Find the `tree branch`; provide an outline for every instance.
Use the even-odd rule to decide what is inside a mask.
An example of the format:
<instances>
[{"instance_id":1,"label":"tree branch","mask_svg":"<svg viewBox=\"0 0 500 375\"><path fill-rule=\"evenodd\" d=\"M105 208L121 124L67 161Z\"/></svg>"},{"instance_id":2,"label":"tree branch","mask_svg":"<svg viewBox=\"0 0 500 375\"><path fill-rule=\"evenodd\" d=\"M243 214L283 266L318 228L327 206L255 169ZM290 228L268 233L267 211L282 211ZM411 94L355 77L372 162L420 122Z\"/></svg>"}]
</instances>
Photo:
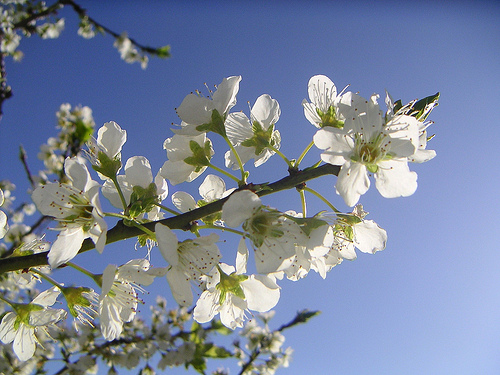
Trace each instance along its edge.
<instances>
[{"instance_id":1,"label":"tree branch","mask_svg":"<svg viewBox=\"0 0 500 375\"><path fill-rule=\"evenodd\" d=\"M249 189L255 191L259 196L263 196L297 187L301 187L306 181L327 175L338 175L341 167L328 164L325 164L316 168L299 171L291 171L289 176L285 177L280 180L273 183L250 184L239 189ZM229 197L224 198L183 214L158 221L143 224L143 226L152 231L158 222L172 229L178 229L187 230L191 227L191 223L206 216L222 210L223 205ZM47 265L48 261L47 256L48 252L44 252L26 256L16 257L12 257L0 260L0 274L11 271L26 269L37 266ZM134 237L144 233L138 228L126 226L121 219L116 225L107 232L107 244ZM95 247L94 243L88 238L83 243L79 253L89 251Z\"/></svg>"}]
</instances>

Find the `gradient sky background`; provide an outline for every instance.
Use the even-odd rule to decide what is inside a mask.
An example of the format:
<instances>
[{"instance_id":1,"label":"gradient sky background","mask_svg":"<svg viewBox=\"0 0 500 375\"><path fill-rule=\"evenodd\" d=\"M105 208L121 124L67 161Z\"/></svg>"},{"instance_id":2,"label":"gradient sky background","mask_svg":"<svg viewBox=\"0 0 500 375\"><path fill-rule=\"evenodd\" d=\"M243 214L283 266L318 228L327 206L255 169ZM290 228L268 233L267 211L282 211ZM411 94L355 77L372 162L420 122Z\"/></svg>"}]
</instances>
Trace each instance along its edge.
<instances>
[{"instance_id":1,"label":"gradient sky background","mask_svg":"<svg viewBox=\"0 0 500 375\"><path fill-rule=\"evenodd\" d=\"M355 262L346 261L331 271L324 281L314 272L301 282L281 282L282 294L274 321L275 328L292 318L295 311L307 308L323 312L306 325L286 331L286 345L296 349L290 368L277 373L306 374L498 374L500 370L500 257L498 213L500 123L498 119L500 92L500 5L495 1L447 2L278 1L274 2L114 2L80 1L93 17L118 33L126 29L131 37L151 46L171 45L173 58L166 60L152 59L147 70L121 62L109 36L86 40L76 36L77 20L71 12L63 11L67 28L57 40L23 39L20 49L26 54L21 63L7 62L8 79L15 93L4 105L5 114L0 125L0 178L15 181L20 201L28 185L17 157L19 143L25 146L33 172L42 166L36 157L39 146L55 133L55 113L62 102L91 106L97 126L113 119L129 132L122 154L123 161L136 154L148 157L155 173L167 158L161 143L171 135L170 124L179 122L174 110L189 92L219 83L225 76L242 75L236 110L248 111L247 100L252 104L260 94L268 93L280 103L282 114L277 126L282 135L282 151L290 158L297 157L316 131L304 118L301 102L307 95L307 81L315 74L327 74L341 90L346 84L365 97L388 90L395 99L400 98L405 102L441 91L440 104L429 118L436 122L429 130L437 135L427 147L437 151L437 158L427 163L410 167L418 173L419 188L412 197L388 200L381 197L373 186L361 200L372 219L389 232L387 249L374 255L360 254ZM251 182L273 181L287 174L284 162L276 156L257 170L251 169ZM118 263L141 255L130 242L107 247L102 258L102 270L107 262ZM300 209L298 194L292 192L267 198L264 202L280 209ZM342 210L349 210L334 192L335 177L310 182ZM86 253L81 260L96 272L96 253ZM150 289L152 296L164 291L167 281L157 280ZM225 263L234 263L233 249L221 245ZM302 166L310 165L319 159L319 150L312 150ZM309 214L324 209L313 197L309 201ZM220 165L226 148L216 149L215 162ZM188 189L182 186L170 187L170 192ZM197 189L202 177L189 189ZM156 254L156 265L164 265ZM176 303L167 295L171 307ZM170 373L185 373L180 368Z\"/></svg>"}]
</instances>

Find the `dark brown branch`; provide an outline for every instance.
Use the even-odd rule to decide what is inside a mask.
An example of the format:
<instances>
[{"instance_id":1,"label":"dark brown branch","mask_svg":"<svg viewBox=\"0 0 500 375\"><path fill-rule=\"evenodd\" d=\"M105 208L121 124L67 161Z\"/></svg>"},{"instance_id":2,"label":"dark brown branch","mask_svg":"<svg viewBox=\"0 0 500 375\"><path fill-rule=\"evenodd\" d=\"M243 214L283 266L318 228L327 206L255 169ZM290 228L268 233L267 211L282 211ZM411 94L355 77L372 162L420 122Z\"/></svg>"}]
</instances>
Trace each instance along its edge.
<instances>
[{"instance_id":1,"label":"dark brown branch","mask_svg":"<svg viewBox=\"0 0 500 375\"><path fill-rule=\"evenodd\" d=\"M258 196L264 196L284 190L291 189L312 179L327 175L338 175L341 167L325 164L317 168L293 172L288 176L280 180L270 184L250 184L241 189L251 189L257 192ZM177 216L158 221L172 229L188 229L192 222L200 219L206 216L222 210L222 206L228 198L227 197L196 209ZM48 264L47 256L48 252L41 253L18 257L12 257L0 260L0 274L6 272L25 269ZM124 225L123 221L119 221L115 226L107 232L107 244L134 237L143 234L141 230L135 227L131 227ZM79 253L85 252L94 248L94 243L89 239L85 239ZM148 229L153 231L157 222L151 222L143 225Z\"/></svg>"}]
</instances>

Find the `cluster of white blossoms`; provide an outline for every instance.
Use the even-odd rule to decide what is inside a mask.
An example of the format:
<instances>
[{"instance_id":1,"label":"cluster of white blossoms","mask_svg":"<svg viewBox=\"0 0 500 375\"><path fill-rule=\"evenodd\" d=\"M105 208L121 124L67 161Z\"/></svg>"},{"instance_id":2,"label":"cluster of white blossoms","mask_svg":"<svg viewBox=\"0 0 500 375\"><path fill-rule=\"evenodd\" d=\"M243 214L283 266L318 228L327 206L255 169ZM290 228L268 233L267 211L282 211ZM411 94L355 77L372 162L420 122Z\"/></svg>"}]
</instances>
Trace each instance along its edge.
<instances>
[{"instance_id":1,"label":"cluster of white blossoms","mask_svg":"<svg viewBox=\"0 0 500 375\"><path fill-rule=\"evenodd\" d=\"M264 313L276 306L280 297L280 280L300 281L312 271L323 277L344 260L356 260L356 250L370 254L385 249L388 234L372 220L368 220L359 199L370 187L370 174L374 174L376 187L384 197L410 196L417 188L417 175L408 168L408 162L424 162L434 158L435 152L427 149L427 117L437 101L437 95L404 106L386 94L387 111L384 115L377 102L377 94L367 100L351 92L338 93L332 81L324 76L313 76L309 82L309 101L303 101L304 116L318 129L313 140L298 159L288 159L280 150L282 140L276 125L282 112L277 101L267 94L259 96L250 110L249 117L241 112L230 112L235 107L241 76L233 76L224 79L209 97L189 93L177 109L182 124L162 143L168 158L155 174L146 156L132 156L122 165L122 150L128 135L116 122L106 122L92 137L93 123L90 110L83 106L72 111L69 105L62 106L58 116L62 132L65 136L41 153L42 160L57 159L46 166L61 178L55 183L42 178L32 193L32 199L39 211L56 222L57 237L51 245L40 239L30 245L22 244L12 254L29 256L48 249L48 263L52 270L68 265L92 278L101 290L99 294L89 287L66 286L53 280L46 268L33 267L25 272L24 287L33 284L33 280L50 282L54 286L26 305L0 298L14 310L3 316L0 325L0 339L5 343L14 342L13 349L19 359L26 360L35 354L36 332L66 317L64 310L49 308L61 293L76 324L98 325L105 340L112 341L121 337L125 325L136 317L140 293L157 278L164 278L174 299L181 308L193 306L193 319L200 324L210 322L218 314L223 325L231 329L242 327L252 312ZM108 220L121 219L120 230L134 229L140 245L148 244L148 251L142 259L133 259L121 266L111 264L94 274L74 263L79 252L94 248L101 254L110 235ZM263 203L261 196L276 192L272 184L255 185L247 182L246 163L253 159L255 168L261 166L275 154L283 158L292 182L284 188L299 190L303 212L273 208ZM307 176L321 164L299 170L299 163L314 144L319 148L324 162L340 167L335 190L353 210L343 214L318 193L306 186ZM170 195L171 207L165 201L169 193L166 179L173 185L194 181L210 168L223 176L208 173L198 189L201 199L197 200L189 193L179 190ZM222 262L223 254L218 247L230 245L219 237L222 232L239 235L234 266ZM312 216L306 215L305 196L308 192L320 196L331 209ZM208 132L221 137L227 144L222 168L211 161L215 153ZM282 335L268 331L258 333L269 336L268 352L274 355L283 343ZM165 354L161 363L174 363L180 352L195 353L193 343L185 343L182 349ZM62 161L55 151L63 144L76 152ZM6 214L0 210L0 238L9 232ZM119 212L104 212L100 202L103 196ZM178 239L175 229L191 230L194 238ZM119 47L123 54L130 52L125 39ZM93 179L87 166L88 160L99 179ZM150 259L159 255L158 267L151 267ZM298 175L305 176L299 183L291 178ZM86 142L87 150L81 153L79 146ZM234 186L226 188L228 178ZM0 189L0 206L4 196Z\"/></svg>"},{"instance_id":2,"label":"cluster of white blossoms","mask_svg":"<svg viewBox=\"0 0 500 375\"><path fill-rule=\"evenodd\" d=\"M336 190L349 206L354 206L370 186L369 174L373 172L378 191L386 198L405 197L413 194L417 188L417 174L409 170L408 162L425 162L437 155L431 150L425 150L427 138L426 129L429 124L422 115L412 117L411 104L395 112L392 98L386 93L387 112L384 116L377 102L379 95L373 94L368 100L350 91L337 96L335 84L326 76L313 76L309 82L309 94L311 103L303 102L306 116L313 125L320 128L314 136L314 144L323 151L320 159L331 164L341 166L336 186Z\"/></svg>"}]
</instances>

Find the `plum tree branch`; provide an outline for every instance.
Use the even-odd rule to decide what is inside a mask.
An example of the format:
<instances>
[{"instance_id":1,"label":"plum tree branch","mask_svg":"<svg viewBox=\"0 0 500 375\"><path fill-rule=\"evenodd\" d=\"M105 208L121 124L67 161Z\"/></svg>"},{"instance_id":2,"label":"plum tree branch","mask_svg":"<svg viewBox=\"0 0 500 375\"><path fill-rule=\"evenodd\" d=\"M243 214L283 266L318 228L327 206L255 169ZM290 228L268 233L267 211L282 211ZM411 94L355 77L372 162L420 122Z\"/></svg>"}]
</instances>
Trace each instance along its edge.
<instances>
[{"instance_id":1,"label":"plum tree branch","mask_svg":"<svg viewBox=\"0 0 500 375\"><path fill-rule=\"evenodd\" d=\"M249 189L255 191L259 196L263 196L297 187L300 187L308 181L326 175L338 175L341 167L328 164L314 168L296 171L290 171L290 175L272 183L253 184L249 184L239 189ZM222 210L222 206L229 197L226 197L196 209L177 216L143 224L143 226L152 231L158 222L172 229L176 229L189 230L192 222L214 213ZM24 256L16 256L3 259L0 260L0 274L11 271L27 269L31 267L46 265L48 264L47 252L40 253ZM107 244L134 237L144 233L138 228L126 226L121 219L116 225L107 232ZM88 251L96 247L90 239L86 239L83 243L79 253Z\"/></svg>"}]
</instances>

